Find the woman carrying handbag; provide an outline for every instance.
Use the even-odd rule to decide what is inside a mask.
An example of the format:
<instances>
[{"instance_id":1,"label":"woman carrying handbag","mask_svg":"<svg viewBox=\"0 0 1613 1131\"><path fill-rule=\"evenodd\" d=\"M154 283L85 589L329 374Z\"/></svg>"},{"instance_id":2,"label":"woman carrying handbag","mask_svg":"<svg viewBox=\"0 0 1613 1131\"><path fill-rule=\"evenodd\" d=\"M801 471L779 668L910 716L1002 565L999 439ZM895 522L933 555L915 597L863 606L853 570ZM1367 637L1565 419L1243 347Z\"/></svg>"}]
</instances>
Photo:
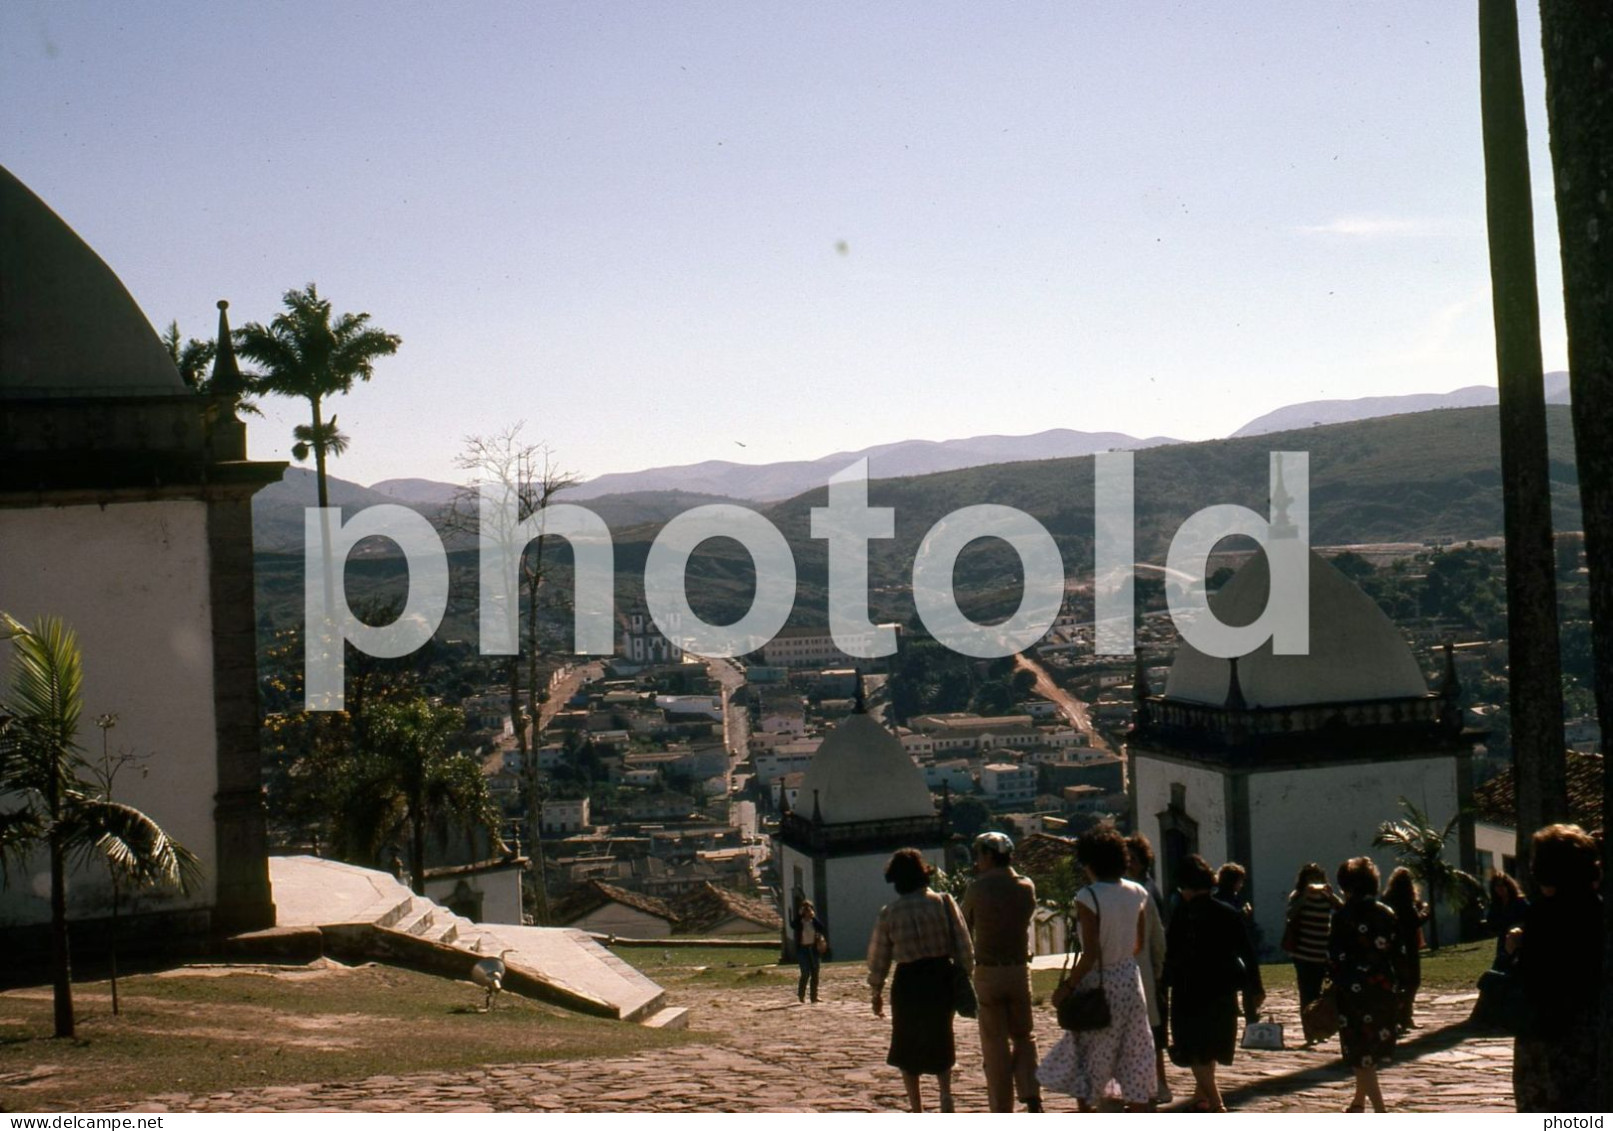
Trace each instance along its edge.
<instances>
[{"instance_id":1,"label":"woman carrying handbag","mask_svg":"<svg viewBox=\"0 0 1613 1131\"><path fill-rule=\"evenodd\" d=\"M1129 1110L1144 1110L1154 1098L1157 1086L1153 1041L1137 956L1145 943L1147 890L1123 877L1127 859L1124 839L1112 827L1100 827L1084 833L1077 843L1077 859L1092 881L1076 895L1076 912L1082 946L1080 956L1059 996L1061 1022L1076 1024L1049 1053L1037 1071L1040 1083L1046 1088L1075 1096L1082 1111L1092 1111L1112 1083Z\"/></svg>"}]
</instances>

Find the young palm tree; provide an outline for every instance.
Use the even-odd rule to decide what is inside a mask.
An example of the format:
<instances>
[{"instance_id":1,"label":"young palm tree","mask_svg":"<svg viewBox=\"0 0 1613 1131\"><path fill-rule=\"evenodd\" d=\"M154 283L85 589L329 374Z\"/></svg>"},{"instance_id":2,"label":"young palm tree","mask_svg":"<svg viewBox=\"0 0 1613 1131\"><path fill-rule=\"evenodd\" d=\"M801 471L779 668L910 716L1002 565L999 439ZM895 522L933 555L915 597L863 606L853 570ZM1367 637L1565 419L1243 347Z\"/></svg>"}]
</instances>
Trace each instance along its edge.
<instances>
[{"instance_id":1,"label":"young palm tree","mask_svg":"<svg viewBox=\"0 0 1613 1131\"><path fill-rule=\"evenodd\" d=\"M217 353L217 340L183 339L176 320L172 320L159 337L185 383L203 395L229 395L237 412L244 415L261 416L261 411L255 403L246 397L244 390L236 388L219 388L215 383L216 371L213 367Z\"/></svg>"},{"instance_id":2,"label":"young palm tree","mask_svg":"<svg viewBox=\"0 0 1613 1131\"><path fill-rule=\"evenodd\" d=\"M12 679L0 713L6 716L0 735L0 795L21 798L22 806L0 815L0 865L44 842L49 861L55 1032L58 1037L73 1037L74 1029L66 902L66 873L69 859L103 858L127 887L166 886L187 890L200 874L195 857L171 838L149 817L136 808L108 800L81 776L87 768L76 739L82 708L82 660L73 631L57 618L43 616L31 629L0 612L0 639L9 639L13 646Z\"/></svg>"},{"instance_id":3,"label":"young palm tree","mask_svg":"<svg viewBox=\"0 0 1613 1131\"><path fill-rule=\"evenodd\" d=\"M1427 893L1429 907L1437 907L1442 897L1455 910L1462 910L1483 890L1480 881L1444 857L1444 851L1459 823L1461 814L1454 816L1442 827L1436 826L1428 815L1407 798L1402 797L1399 802L1406 816L1403 820L1382 822L1372 842L1375 847L1389 847L1395 851L1400 864L1406 867ZM1429 918L1429 948L1437 950L1439 944L1437 915Z\"/></svg>"},{"instance_id":4,"label":"young palm tree","mask_svg":"<svg viewBox=\"0 0 1613 1131\"><path fill-rule=\"evenodd\" d=\"M242 326L234 335L237 354L262 366L259 373L245 375L252 391L308 400L311 411L311 424L295 433L302 459L310 449L315 459L319 506L328 506L326 459L345 449L345 438L323 420L322 409L325 399L349 392L356 380L369 381L376 358L395 354L402 339L370 325L369 313L333 315L330 301L318 295L315 284L309 283L304 289L288 291L283 297L285 311L275 316L267 326L253 322Z\"/></svg>"}]
</instances>

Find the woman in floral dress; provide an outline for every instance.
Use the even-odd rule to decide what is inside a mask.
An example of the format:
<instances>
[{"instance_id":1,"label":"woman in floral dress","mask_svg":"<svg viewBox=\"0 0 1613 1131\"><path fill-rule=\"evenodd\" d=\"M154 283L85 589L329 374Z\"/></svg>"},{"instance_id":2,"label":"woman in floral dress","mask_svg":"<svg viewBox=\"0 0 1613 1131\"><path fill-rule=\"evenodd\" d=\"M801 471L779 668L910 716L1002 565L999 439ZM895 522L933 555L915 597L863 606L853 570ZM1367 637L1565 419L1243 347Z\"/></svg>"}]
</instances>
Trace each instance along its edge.
<instances>
[{"instance_id":1,"label":"woman in floral dress","mask_svg":"<svg viewBox=\"0 0 1613 1131\"><path fill-rule=\"evenodd\" d=\"M1371 858L1355 857L1341 865L1336 879L1346 901L1333 915L1328 947L1329 969L1338 1006L1343 1061L1355 1071L1355 1093L1346 1111L1363 1112L1368 1101L1378 1113L1386 1109L1376 1070L1391 1060L1396 1043L1398 995L1397 967L1400 961L1395 912L1377 899L1380 876Z\"/></svg>"}]
</instances>

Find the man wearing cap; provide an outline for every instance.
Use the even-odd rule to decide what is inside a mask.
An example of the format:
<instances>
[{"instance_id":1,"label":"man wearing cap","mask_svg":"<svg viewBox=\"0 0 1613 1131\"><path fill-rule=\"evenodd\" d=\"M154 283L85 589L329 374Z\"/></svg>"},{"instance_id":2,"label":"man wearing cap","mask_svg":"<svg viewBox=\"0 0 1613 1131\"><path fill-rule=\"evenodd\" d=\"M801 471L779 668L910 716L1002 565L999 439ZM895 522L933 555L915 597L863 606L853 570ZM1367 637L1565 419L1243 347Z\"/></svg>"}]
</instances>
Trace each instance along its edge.
<instances>
[{"instance_id":1,"label":"man wearing cap","mask_svg":"<svg viewBox=\"0 0 1613 1131\"><path fill-rule=\"evenodd\" d=\"M1036 1072L1038 1057L1035 1043L1029 965L1029 931L1036 904L1034 883L1011 868L1013 841L1001 832L986 832L973 841L974 878L967 891L961 908L975 947L974 985L978 1002L978 1020L990 1111L1012 1112L1016 1088L1028 1111L1041 1112L1042 1106Z\"/></svg>"}]
</instances>

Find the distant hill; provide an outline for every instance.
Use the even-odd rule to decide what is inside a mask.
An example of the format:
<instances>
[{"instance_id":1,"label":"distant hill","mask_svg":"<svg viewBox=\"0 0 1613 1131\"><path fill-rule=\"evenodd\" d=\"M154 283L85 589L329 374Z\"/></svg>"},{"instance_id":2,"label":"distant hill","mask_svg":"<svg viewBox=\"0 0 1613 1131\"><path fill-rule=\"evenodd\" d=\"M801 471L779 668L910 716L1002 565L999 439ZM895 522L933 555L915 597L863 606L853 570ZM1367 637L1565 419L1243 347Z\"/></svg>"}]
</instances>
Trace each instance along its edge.
<instances>
[{"instance_id":1,"label":"distant hill","mask_svg":"<svg viewBox=\"0 0 1613 1131\"><path fill-rule=\"evenodd\" d=\"M401 503L416 505L443 506L451 503L460 489L457 485L419 478L396 478L380 481L369 486L370 490L389 497Z\"/></svg>"},{"instance_id":2,"label":"distant hill","mask_svg":"<svg viewBox=\"0 0 1613 1131\"><path fill-rule=\"evenodd\" d=\"M1054 429L1027 436L983 436L947 441L909 440L833 454L810 461L790 461L756 465L714 460L693 464L602 475L566 493L568 500L585 500L607 494L672 489L756 501L781 500L825 484L832 474L861 458L868 458L870 478L885 479L1002 463L1073 457L1114 449L1137 449L1179 442L1162 436L1142 439L1115 432L1083 432L1067 429Z\"/></svg>"},{"instance_id":3,"label":"distant hill","mask_svg":"<svg viewBox=\"0 0 1613 1131\"><path fill-rule=\"evenodd\" d=\"M1463 541L1503 534L1498 411L1494 406L1410 414L1243 438L1171 445L1144 450L1135 457L1136 549L1139 560L1163 562L1171 538L1182 522L1202 507L1233 502L1267 514L1268 453L1278 450L1308 452L1311 495L1311 542L1316 545L1398 542ZM870 484L869 504L895 509L895 538L870 542L870 586L880 615L905 617L914 553L932 524L956 508L987 502L1017 507L1038 519L1059 544L1069 578L1090 577L1093 566L1093 478L1089 457L981 467ZM797 620L822 624L827 577L826 542L809 537L809 509L827 502L823 487L763 510L785 535L796 558L798 579ZM712 541L690 560L689 599L706 619L719 622L742 616L750 596L749 559L737 544ZM1003 544L984 540L964 549L954 573L959 591L1011 597L1003 616L1018 602L1018 560ZM1556 530L1581 528L1569 408L1551 405L1548 409L1550 469ZM617 561L623 585L633 586L657 529L643 528L617 533Z\"/></svg>"},{"instance_id":4,"label":"distant hill","mask_svg":"<svg viewBox=\"0 0 1613 1131\"><path fill-rule=\"evenodd\" d=\"M1232 434L1234 438L1438 409L1474 407L1498 404L1498 391L1495 386L1476 385L1460 388L1444 394L1413 394L1340 400L1321 400L1286 406L1252 420ZM1559 371L1545 374L1544 385L1548 404L1567 404L1569 400L1568 372Z\"/></svg>"},{"instance_id":5,"label":"distant hill","mask_svg":"<svg viewBox=\"0 0 1613 1131\"><path fill-rule=\"evenodd\" d=\"M303 543L304 508L317 505L316 478L311 470L291 466L280 481L264 489L253 500L254 541L259 550L300 553ZM454 485L425 479L396 479L383 481L368 488L336 477L328 478L330 503L343 508L345 517L374 504L400 504L421 512L441 530L445 513L459 488ZM590 498L586 505L614 529L645 524L662 524L686 510L699 505L742 502L735 498L678 491L641 491ZM469 543L450 539L450 549Z\"/></svg>"},{"instance_id":6,"label":"distant hill","mask_svg":"<svg viewBox=\"0 0 1613 1131\"><path fill-rule=\"evenodd\" d=\"M1205 506L1233 502L1267 514L1267 468L1270 451L1309 452L1312 544L1463 541L1503 534L1498 410L1493 406L1409 414L1231 439L1148 448L1135 457L1136 547L1139 560L1162 562L1171 537L1186 518ZM1090 578L1093 564L1093 482L1091 456L1000 464L873 482L869 491L870 506L895 508L895 538L870 541L869 574L873 615L904 619L911 611L910 583L913 558L920 540L939 519L959 507L988 502L1016 507L1039 519L1058 543L1069 578ZM644 563L661 523L685 508L718 498L667 491L582 501L613 526L619 608L640 598ZM300 616L300 561L279 561L262 532L290 529L300 538L301 506L313 503L312 473L294 468L284 482L259 493L253 516L260 531L260 611L290 622ZM713 538L689 560L688 594L697 614L714 623L731 622L747 611L754 582L749 557L737 543ZM826 542L809 537L809 509L827 501L821 480L813 490L759 509L782 530L795 556L798 580L795 622L824 623L827 579ZM960 554L955 574L961 602L971 616L1006 615L1018 601L1018 559L1001 543L980 540ZM1547 409L1554 526L1559 530L1581 529L1569 408L1555 404ZM332 501L349 504L396 500L350 483L332 479ZM473 590L456 596L460 634L471 637ZM562 542L556 547L554 584L564 591L568 552ZM465 557L467 583L474 587L474 559Z\"/></svg>"}]
</instances>

